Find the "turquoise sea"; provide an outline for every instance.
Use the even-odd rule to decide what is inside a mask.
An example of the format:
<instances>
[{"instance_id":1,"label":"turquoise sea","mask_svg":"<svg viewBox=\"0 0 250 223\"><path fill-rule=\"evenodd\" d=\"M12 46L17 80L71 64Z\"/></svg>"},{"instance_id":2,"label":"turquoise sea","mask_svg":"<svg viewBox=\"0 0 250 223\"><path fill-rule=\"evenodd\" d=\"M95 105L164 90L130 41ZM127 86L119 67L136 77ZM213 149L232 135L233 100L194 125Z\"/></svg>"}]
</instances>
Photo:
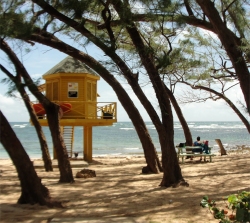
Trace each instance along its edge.
<instances>
[{"instance_id":1,"label":"turquoise sea","mask_svg":"<svg viewBox=\"0 0 250 223\"><path fill-rule=\"evenodd\" d=\"M134 127L131 122L117 122L113 126L103 127L93 127L93 156L118 156L137 155L143 153L142 147ZM225 147L233 149L238 145L245 145L250 146L250 136L242 122L188 122L194 141L198 135L203 140L209 140L209 146L212 146L214 152L218 151L218 147L213 139L220 138ZM28 122L10 122L11 125L27 152L30 158L41 158L41 154L39 142L34 127ZM83 127L76 127L75 130L74 151L83 151ZM176 145L181 142L185 142L183 131L179 122L174 122L174 140ZM160 147L157 134L154 125L150 122L145 122L158 152L160 152ZM49 127L42 127L46 136L52 158L52 141L50 135ZM0 143L0 159L5 159L9 157L2 145ZM83 156L81 152L80 157Z\"/></svg>"}]
</instances>

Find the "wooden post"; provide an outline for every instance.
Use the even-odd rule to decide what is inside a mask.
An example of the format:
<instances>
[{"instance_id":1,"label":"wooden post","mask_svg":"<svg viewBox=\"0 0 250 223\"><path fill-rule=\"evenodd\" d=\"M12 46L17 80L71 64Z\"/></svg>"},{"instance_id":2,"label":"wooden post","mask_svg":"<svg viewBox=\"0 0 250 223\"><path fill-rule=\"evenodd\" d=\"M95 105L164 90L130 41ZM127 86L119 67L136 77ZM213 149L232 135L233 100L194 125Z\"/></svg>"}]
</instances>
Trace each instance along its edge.
<instances>
[{"instance_id":1,"label":"wooden post","mask_svg":"<svg viewBox=\"0 0 250 223\"><path fill-rule=\"evenodd\" d=\"M221 156L223 155L227 155L227 153L220 139L215 139L215 140L219 147L220 148Z\"/></svg>"},{"instance_id":2,"label":"wooden post","mask_svg":"<svg viewBox=\"0 0 250 223\"><path fill-rule=\"evenodd\" d=\"M84 152L83 150L84 156L84 160L90 162L92 161L92 126L84 126Z\"/></svg>"}]
</instances>

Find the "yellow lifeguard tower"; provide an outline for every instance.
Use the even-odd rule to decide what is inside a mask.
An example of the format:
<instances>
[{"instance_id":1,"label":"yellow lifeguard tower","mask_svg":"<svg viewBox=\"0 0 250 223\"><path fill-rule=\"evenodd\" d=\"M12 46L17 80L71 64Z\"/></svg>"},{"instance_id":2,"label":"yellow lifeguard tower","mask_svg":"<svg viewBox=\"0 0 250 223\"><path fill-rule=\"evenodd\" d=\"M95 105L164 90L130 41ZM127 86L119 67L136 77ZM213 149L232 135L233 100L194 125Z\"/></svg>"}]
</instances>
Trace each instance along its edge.
<instances>
[{"instance_id":1,"label":"yellow lifeguard tower","mask_svg":"<svg viewBox=\"0 0 250 223\"><path fill-rule=\"evenodd\" d=\"M43 79L45 79L45 84L39 86L41 91L45 92L47 98L60 106L60 124L63 134L69 157L73 156L74 128L76 126L83 126L84 129L83 134L83 156L85 161L92 161L92 126L109 126L116 122L117 122L117 112L116 102L97 102L97 81L101 79L94 71L78 60L68 56L63 60L43 75ZM41 104L38 103L33 105L39 120L41 126L48 126L45 110L43 108ZM56 158L55 150L54 152L54 158Z\"/></svg>"}]
</instances>

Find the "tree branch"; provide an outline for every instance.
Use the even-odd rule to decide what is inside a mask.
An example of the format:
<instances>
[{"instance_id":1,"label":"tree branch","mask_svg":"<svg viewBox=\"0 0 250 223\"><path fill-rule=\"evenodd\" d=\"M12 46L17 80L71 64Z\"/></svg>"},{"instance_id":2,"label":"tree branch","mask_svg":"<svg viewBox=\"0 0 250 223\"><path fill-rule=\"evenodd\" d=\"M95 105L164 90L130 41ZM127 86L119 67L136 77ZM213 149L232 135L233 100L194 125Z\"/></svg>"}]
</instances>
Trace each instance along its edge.
<instances>
[{"instance_id":1,"label":"tree branch","mask_svg":"<svg viewBox=\"0 0 250 223\"><path fill-rule=\"evenodd\" d=\"M194 16L194 15L189 3L189 0L184 0L184 3L187 11L189 15L190 16Z\"/></svg>"},{"instance_id":2,"label":"tree branch","mask_svg":"<svg viewBox=\"0 0 250 223\"><path fill-rule=\"evenodd\" d=\"M117 47L116 46L116 42L115 37L110 25L111 21L111 12L109 8L109 5L110 1L108 1L105 3L101 0L100 0L101 2L104 6L104 8L101 13L104 21L105 27L108 33L110 39L111 45L111 47L114 51ZM108 17L107 18L106 13L108 13Z\"/></svg>"}]
</instances>

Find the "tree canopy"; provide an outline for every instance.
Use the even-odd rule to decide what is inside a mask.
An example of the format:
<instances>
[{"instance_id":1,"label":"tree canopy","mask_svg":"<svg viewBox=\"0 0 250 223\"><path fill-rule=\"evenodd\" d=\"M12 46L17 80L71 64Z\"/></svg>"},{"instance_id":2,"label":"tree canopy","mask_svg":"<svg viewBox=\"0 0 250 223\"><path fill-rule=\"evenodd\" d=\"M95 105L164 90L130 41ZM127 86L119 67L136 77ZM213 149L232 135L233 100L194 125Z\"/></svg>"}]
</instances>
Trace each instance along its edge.
<instances>
[{"instance_id":1,"label":"tree canopy","mask_svg":"<svg viewBox=\"0 0 250 223\"><path fill-rule=\"evenodd\" d=\"M183 181L180 169L176 157L173 138L174 134L173 127L173 119L171 103L175 85L180 82L186 82L203 86L205 84L211 87L214 82L237 80L241 87L248 113L250 113L250 101L249 48L249 1L244 0L236 1L221 0L213 1L196 0L170 1L151 1L143 0L139 1L117 0L100 1L81 0L63 1L65 0L52 1L36 0L28 1L14 0L10 1L2 0L1 13L1 37L6 40L19 39L32 46L36 43L44 44L74 57L85 63L98 73L112 86L129 115L137 127L137 131L139 135L141 123L136 122L140 114L136 110L132 113L130 108L135 105L128 99L115 78L118 75L122 75L147 111L158 132L163 156L162 162L164 175L161 185L169 186ZM154 90L158 108L158 112L144 93L141 85L148 81ZM86 52L85 48L88 44L92 44L106 56L98 62ZM171 174L168 169L173 169ZM239 12L240 16L234 16Z\"/></svg>"}]
</instances>

